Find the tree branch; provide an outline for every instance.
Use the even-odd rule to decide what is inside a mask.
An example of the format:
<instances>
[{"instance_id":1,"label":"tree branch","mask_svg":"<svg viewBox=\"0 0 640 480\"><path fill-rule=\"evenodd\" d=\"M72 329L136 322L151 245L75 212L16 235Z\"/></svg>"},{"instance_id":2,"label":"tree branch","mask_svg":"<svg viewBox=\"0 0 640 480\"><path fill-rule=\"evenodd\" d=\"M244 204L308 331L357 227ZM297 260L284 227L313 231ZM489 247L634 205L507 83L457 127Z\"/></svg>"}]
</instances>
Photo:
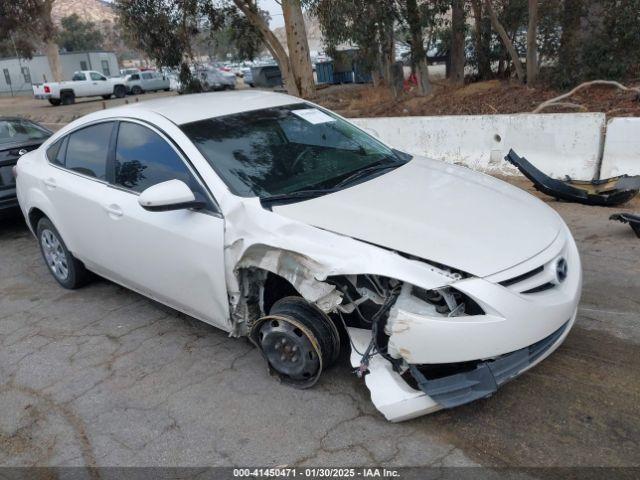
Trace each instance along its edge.
<instances>
[{"instance_id":1,"label":"tree branch","mask_svg":"<svg viewBox=\"0 0 640 480\"><path fill-rule=\"evenodd\" d=\"M547 107L558 105L563 100L573 95L580 90L595 85L612 86L625 91L634 91L640 94L640 87L627 87L616 81L602 80L594 80L580 84L570 91L566 93L545 101L538 105L531 113L538 113Z\"/></svg>"}]
</instances>

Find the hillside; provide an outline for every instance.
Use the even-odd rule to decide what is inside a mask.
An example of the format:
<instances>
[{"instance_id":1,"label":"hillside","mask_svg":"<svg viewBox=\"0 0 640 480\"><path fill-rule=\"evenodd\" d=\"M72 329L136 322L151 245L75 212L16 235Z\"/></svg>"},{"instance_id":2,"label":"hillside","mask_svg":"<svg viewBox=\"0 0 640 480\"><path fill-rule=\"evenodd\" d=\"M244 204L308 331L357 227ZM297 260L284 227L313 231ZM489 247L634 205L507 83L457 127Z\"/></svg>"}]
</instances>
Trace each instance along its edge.
<instances>
[{"instance_id":1,"label":"hillside","mask_svg":"<svg viewBox=\"0 0 640 480\"><path fill-rule=\"evenodd\" d=\"M100 25L106 22L114 24L116 17L114 10L110 3L99 0L56 0L53 4L52 13L53 21L59 26L60 20L65 17L75 13L82 19L86 21L90 21Z\"/></svg>"}]
</instances>

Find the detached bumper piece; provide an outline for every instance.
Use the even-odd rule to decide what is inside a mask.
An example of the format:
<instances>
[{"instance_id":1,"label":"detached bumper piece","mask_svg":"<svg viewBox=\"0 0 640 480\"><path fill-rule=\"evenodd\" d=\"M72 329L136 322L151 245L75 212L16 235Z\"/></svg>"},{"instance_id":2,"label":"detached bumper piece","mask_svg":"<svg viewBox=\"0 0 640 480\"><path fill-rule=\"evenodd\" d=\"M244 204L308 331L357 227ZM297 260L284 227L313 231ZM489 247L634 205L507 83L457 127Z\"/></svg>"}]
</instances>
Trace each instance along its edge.
<instances>
[{"instance_id":1,"label":"detached bumper piece","mask_svg":"<svg viewBox=\"0 0 640 480\"><path fill-rule=\"evenodd\" d=\"M614 214L609 217L610 220L618 221L624 223L628 223L634 232L635 232L636 236L640 238L640 215L638 215L627 213L617 213L619 214Z\"/></svg>"},{"instance_id":2,"label":"detached bumper piece","mask_svg":"<svg viewBox=\"0 0 640 480\"><path fill-rule=\"evenodd\" d=\"M564 325L547 337L525 348L503 355L492 360L477 362L472 370L440 378L428 379L419 365L410 365L409 371L420 389L444 408L453 408L483 398L491 396L499 387L520 374L539 358L560 338L570 322L566 322Z\"/></svg>"},{"instance_id":3,"label":"detached bumper piece","mask_svg":"<svg viewBox=\"0 0 640 480\"><path fill-rule=\"evenodd\" d=\"M523 157L517 155L514 150L510 150L505 160L517 167L522 174L533 182L535 188L539 191L557 199L589 205L604 206L612 206L624 204L640 192L640 176L632 176L624 175L602 180L582 181L570 179L560 180L551 178L538 169Z\"/></svg>"}]
</instances>

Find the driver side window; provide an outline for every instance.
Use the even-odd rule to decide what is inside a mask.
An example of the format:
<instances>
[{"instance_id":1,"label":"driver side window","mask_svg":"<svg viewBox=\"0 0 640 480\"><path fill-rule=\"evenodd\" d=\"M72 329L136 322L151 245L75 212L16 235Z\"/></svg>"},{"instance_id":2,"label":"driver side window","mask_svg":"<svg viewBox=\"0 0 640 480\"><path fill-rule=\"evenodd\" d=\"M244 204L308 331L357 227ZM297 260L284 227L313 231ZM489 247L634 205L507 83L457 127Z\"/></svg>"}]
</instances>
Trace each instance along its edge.
<instances>
[{"instance_id":1,"label":"driver side window","mask_svg":"<svg viewBox=\"0 0 640 480\"><path fill-rule=\"evenodd\" d=\"M91 80L98 81L106 81L106 78L103 76L95 72L91 72L90 74Z\"/></svg>"},{"instance_id":2,"label":"driver side window","mask_svg":"<svg viewBox=\"0 0 640 480\"><path fill-rule=\"evenodd\" d=\"M132 122L120 122L118 131L115 154L115 185L139 193L156 184L174 179L180 180L189 186L196 196L197 200L209 202L200 185L185 164L183 160L165 139L147 127Z\"/></svg>"}]
</instances>

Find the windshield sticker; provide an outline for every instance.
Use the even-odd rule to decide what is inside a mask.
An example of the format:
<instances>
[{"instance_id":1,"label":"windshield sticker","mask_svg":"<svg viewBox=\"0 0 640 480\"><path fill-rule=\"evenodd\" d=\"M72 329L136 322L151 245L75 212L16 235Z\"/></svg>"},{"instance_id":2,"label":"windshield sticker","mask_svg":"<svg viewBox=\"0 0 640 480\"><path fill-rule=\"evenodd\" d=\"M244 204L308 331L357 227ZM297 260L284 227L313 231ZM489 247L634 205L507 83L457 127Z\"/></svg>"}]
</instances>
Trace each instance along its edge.
<instances>
[{"instance_id":1,"label":"windshield sticker","mask_svg":"<svg viewBox=\"0 0 640 480\"><path fill-rule=\"evenodd\" d=\"M321 111L315 108L310 108L308 109L292 110L291 112L301 118L312 124L319 124L331 122L335 122L335 119Z\"/></svg>"}]
</instances>

